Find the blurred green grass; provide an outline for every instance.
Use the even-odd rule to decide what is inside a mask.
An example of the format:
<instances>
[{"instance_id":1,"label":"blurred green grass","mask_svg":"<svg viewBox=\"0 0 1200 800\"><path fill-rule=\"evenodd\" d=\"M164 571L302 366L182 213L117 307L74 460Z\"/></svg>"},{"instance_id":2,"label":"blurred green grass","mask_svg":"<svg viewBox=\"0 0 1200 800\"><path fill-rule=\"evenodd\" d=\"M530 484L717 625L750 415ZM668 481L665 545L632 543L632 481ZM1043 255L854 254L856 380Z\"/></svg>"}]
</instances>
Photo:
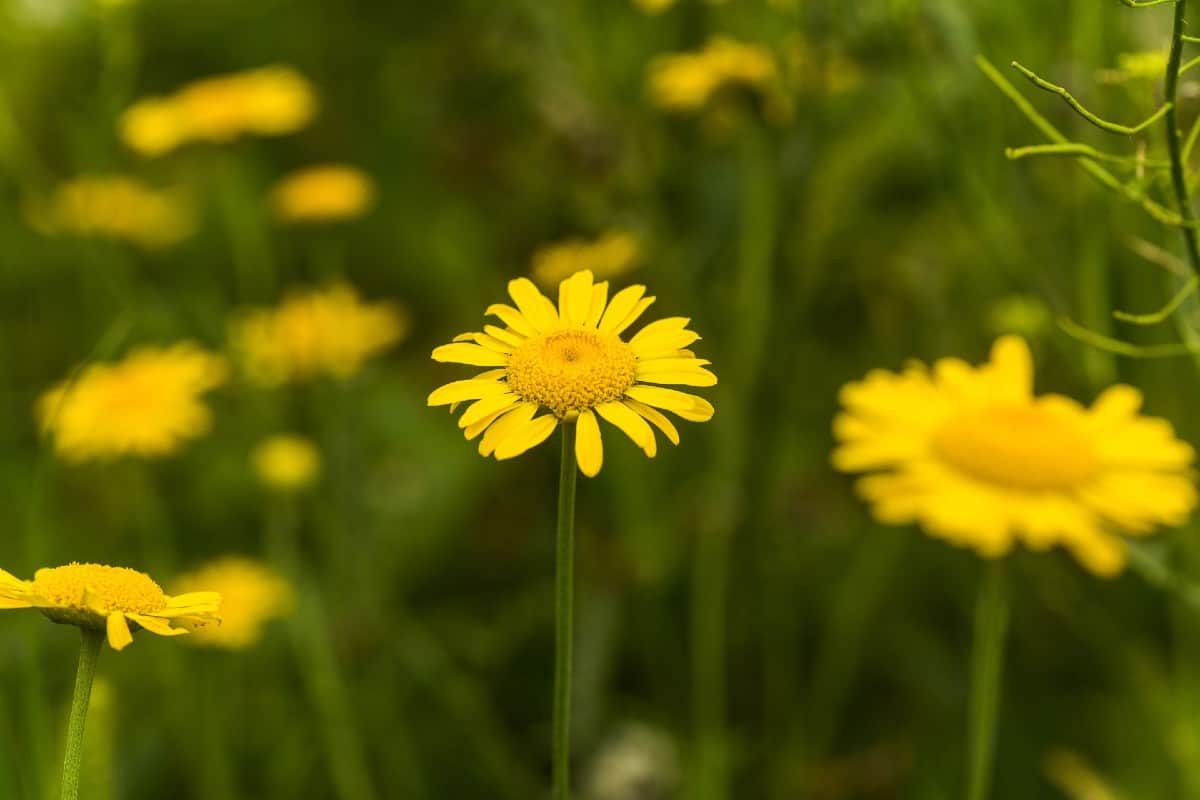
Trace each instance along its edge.
<instances>
[{"instance_id":1,"label":"blurred green grass","mask_svg":"<svg viewBox=\"0 0 1200 800\"><path fill-rule=\"evenodd\" d=\"M1167 295L1166 277L1126 247L1132 235L1173 248L1175 238L1059 161L1007 163L1003 147L1038 142L1036 133L975 70L974 54L1037 65L1124 120L1150 111L1156 87L1099 86L1093 78L1122 52L1158 48L1165 15L1086 0L1053 5L1027 0L867 0L854 4L798 0L788 9L748 0L711 6L686 0L659 17L619 0L505 4L460 0L431 4L270 0L257 4L144 0L114 7L77 0L6 0L0 4L0 427L0 567L25 578L42 565L94 559L168 576L225 552L261 554L271 508L247 461L260 438L285 428L313 436L327 459L326 477L296 504L298 547L324 609L323 628L377 797L541 797L548 765L555 448L498 465L481 459L424 396L453 375L427 358L432 347L476 322L544 243L624 227L641 236L647 256L628 280L648 283L662 315L690 315L719 376L716 417L650 462L614 436L600 478L580 484L577 762L580 775L636 721L667 737L688 779L666 797L706 797L704 760L727 755L736 798L953 797L959 795L971 606L981 564L914 531L878 528L827 462L837 387L873 368L954 354L978 361L996 331L987 321L1003 298L1023 293L1093 327L1107 328L1110 309L1154 309ZM1123 798L1175 798L1200 794L1200 651L1195 614L1133 576L1100 583L1057 554L1014 556L1015 599L994 797L1063 797L1042 775L1043 758L1057 747L1080 752ZM412 335L353 378L260 391L237 381L211 395L216 428L169 460L85 466L58 464L35 428L35 398L85 360L117 358L137 344L193 339L220 351L229 313L335 277L411 310ZM125 654L104 653L99 670L111 684L112 785L93 797L212 797L335 797L309 655L295 658L288 625L275 625L255 650L222 655L143 637ZM789 122L760 126L774 231L765 308L738 308L744 128L658 111L645 98L645 68L658 53L698 48L715 33L786 51L799 36L821 64L851 58L863 77L850 91L795 85ZM315 84L323 106L312 126L290 136L187 147L159 159L139 159L116 137L116 115L136 99L206 76L275 63L292 64ZM39 800L53 793L76 638L32 614L8 614L0 628L0 797ZM190 189L200 209L198 234L171 250L145 252L119 242L38 235L24 222L24 201L78 174L114 172ZM1167 416L1194 442L1194 372L1178 363L1118 362L1045 327L1035 335L1040 387L1084 398L1118 377L1144 388L1151 412ZM709 750L695 732L694 636L694 560L715 514L728 536L725 657L728 730ZM356 164L376 179L379 204L365 217L321 230L276 225L261 199L285 171L330 159ZM1200 569L1194 528L1162 535L1163 556L1188 576ZM1094 142L1066 107L1027 93L1056 125ZM765 336L760 367L747 375L740 349L754 324ZM1115 326L1128 339L1164 341L1171 334ZM743 452L725 472L718 454L732 440Z\"/></svg>"}]
</instances>

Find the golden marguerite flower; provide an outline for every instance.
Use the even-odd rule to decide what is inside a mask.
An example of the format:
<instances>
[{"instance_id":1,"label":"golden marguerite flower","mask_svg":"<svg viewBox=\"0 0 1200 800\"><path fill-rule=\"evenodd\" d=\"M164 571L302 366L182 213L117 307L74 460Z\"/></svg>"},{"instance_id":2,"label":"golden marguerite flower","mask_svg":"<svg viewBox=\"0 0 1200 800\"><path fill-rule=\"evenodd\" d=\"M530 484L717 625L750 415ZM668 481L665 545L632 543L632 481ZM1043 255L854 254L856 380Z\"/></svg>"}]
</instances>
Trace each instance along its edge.
<instances>
[{"instance_id":1,"label":"golden marguerite flower","mask_svg":"<svg viewBox=\"0 0 1200 800\"><path fill-rule=\"evenodd\" d=\"M314 223L338 221L360 216L370 208L374 200L374 185L369 175L354 167L340 164L328 164L309 167L293 172L279 181L271 192L271 203L275 214L280 220L297 223Z\"/></svg>"},{"instance_id":2,"label":"golden marguerite flower","mask_svg":"<svg viewBox=\"0 0 1200 800\"><path fill-rule=\"evenodd\" d=\"M291 133L306 126L317 112L317 98L313 87L305 77L291 67L276 65L236 73L210 77L187 84L169 96L144 98L122 113L119 123L121 137L129 147L147 156L161 155L189 141L225 143L246 135L275 136Z\"/></svg>"},{"instance_id":3,"label":"golden marguerite flower","mask_svg":"<svg viewBox=\"0 0 1200 800\"><path fill-rule=\"evenodd\" d=\"M662 55L650 65L648 90L652 101L665 109L677 111L694 111L703 107L718 90L727 87L742 87L761 91L769 88L779 78L776 63L769 50L759 46L740 42L727 37L715 37L699 52Z\"/></svg>"},{"instance_id":4,"label":"golden marguerite flower","mask_svg":"<svg viewBox=\"0 0 1200 800\"><path fill-rule=\"evenodd\" d=\"M191 205L181 192L173 190L156 190L134 178L116 175L80 176L57 186L49 197L28 202L25 213L32 228L46 235L66 234L105 237L124 240L148 249L163 248L177 243L192 235L195 225Z\"/></svg>"},{"instance_id":5,"label":"golden marguerite flower","mask_svg":"<svg viewBox=\"0 0 1200 800\"><path fill-rule=\"evenodd\" d=\"M56 453L71 462L111 459L126 455L154 458L173 454L185 441L206 434L212 423L212 414L200 396L225 382L229 370L225 359L199 348L194 343L184 342L165 348L139 347L120 362L92 364L42 395L36 409L43 432L53 436Z\"/></svg>"},{"instance_id":6,"label":"golden marguerite flower","mask_svg":"<svg viewBox=\"0 0 1200 800\"><path fill-rule=\"evenodd\" d=\"M311 440L301 436L289 434L281 434L270 437L259 444L251 454L252 465L259 480L269 488L285 492L300 490L312 484L320 474L321 462L320 452Z\"/></svg>"},{"instance_id":7,"label":"golden marguerite flower","mask_svg":"<svg viewBox=\"0 0 1200 800\"><path fill-rule=\"evenodd\" d=\"M497 317L506 327L485 325L483 332L464 333L431 353L436 361L495 368L474 377L443 385L428 397L429 406L451 405L473 400L457 422L468 440L481 436L478 452L501 460L514 457L544 441L562 420L577 424L576 455L581 472L594 477L601 469L603 454L597 415L624 431L650 458L656 455L656 440L649 420L675 445L679 440L676 428L658 409L665 409L686 420L702 422L712 418L714 407L701 397L658 385L713 386L718 380L706 367L709 363L685 348L701 337L687 328L689 318L673 317L649 323L627 342L620 337L654 301L640 284L628 287L608 299L608 282L595 283L591 272L584 270L561 282L557 307L525 277L508 282L508 289L516 307L497 303L484 312ZM536 416L543 407L551 413Z\"/></svg>"},{"instance_id":8,"label":"golden marguerite flower","mask_svg":"<svg viewBox=\"0 0 1200 800\"><path fill-rule=\"evenodd\" d=\"M1019 541L1038 551L1062 544L1090 571L1106 577L1122 570L1127 555L1120 534L1148 535L1156 525L1181 525L1196 505L1198 496L1190 473L1194 448L1176 438L1168 421L1138 415L1142 395L1130 386L1116 385L1103 392L1089 409L1062 395L1034 395L1032 357L1024 339L1008 335L995 342L990 361L977 369L952 357L940 360L930 369L915 363L899 374L878 370L842 388L840 399L846 410L834 420L834 433L839 443L832 463L841 471L877 473L861 478L857 486L878 520L890 524L919 523L929 534L975 550L984 557L1002 557Z\"/></svg>"},{"instance_id":9,"label":"golden marguerite flower","mask_svg":"<svg viewBox=\"0 0 1200 800\"><path fill-rule=\"evenodd\" d=\"M554 286L579 271L590 270L595 279L609 279L622 276L636 267L642 253L637 237L626 231L612 230L593 241L573 239L541 248L534 254L532 272L534 278L543 285Z\"/></svg>"},{"instance_id":10,"label":"golden marguerite flower","mask_svg":"<svg viewBox=\"0 0 1200 800\"><path fill-rule=\"evenodd\" d=\"M229 336L231 345L251 379L263 385L275 386L289 381L327 375L340 379L349 378L360 370L365 361L401 340L407 333L408 319L402 310L389 303L363 303L353 288L345 284L336 284L321 290L293 292L277 308L251 310L236 317L230 324Z\"/></svg>"},{"instance_id":11,"label":"golden marguerite flower","mask_svg":"<svg viewBox=\"0 0 1200 800\"><path fill-rule=\"evenodd\" d=\"M193 644L231 650L246 649L261 640L265 625L272 620L288 615L294 607L295 593L290 583L272 568L253 559L233 555L222 557L178 578L171 588L185 596L202 588L217 592L221 598L221 625L199 629L188 641Z\"/></svg>"},{"instance_id":12,"label":"golden marguerite flower","mask_svg":"<svg viewBox=\"0 0 1200 800\"><path fill-rule=\"evenodd\" d=\"M198 591L169 597L148 575L128 568L89 564L72 563L68 565L37 570L32 581L21 580L0 569L0 609L36 608L54 622L107 632L107 639L112 649L120 651L132 642L132 632L142 629L161 636L173 636L188 633L211 624L219 624L220 594L212 591Z\"/></svg>"}]
</instances>

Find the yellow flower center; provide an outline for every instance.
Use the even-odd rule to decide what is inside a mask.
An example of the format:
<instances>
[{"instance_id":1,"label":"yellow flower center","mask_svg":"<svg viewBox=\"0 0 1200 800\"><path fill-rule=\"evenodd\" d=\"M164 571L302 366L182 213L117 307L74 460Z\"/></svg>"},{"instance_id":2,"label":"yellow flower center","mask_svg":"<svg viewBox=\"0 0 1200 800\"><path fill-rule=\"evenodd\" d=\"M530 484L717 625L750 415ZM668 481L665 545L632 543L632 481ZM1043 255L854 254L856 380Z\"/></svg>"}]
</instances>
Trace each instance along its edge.
<instances>
[{"instance_id":1,"label":"yellow flower center","mask_svg":"<svg viewBox=\"0 0 1200 800\"><path fill-rule=\"evenodd\" d=\"M555 331L531 338L518 347L507 360L507 381L513 391L523 399L545 406L561 419L604 403L620 399L636 379L637 358L630 347L617 336L583 328L570 328Z\"/></svg>"},{"instance_id":2,"label":"yellow flower center","mask_svg":"<svg viewBox=\"0 0 1200 800\"><path fill-rule=\"evenodd\" d=\"M75 563L65 566L39 569L34 575L33 588L37 594L60 608L106 614L116 611L126 613L150 613L164 609L166 598L161 588L148 575L128 568Z\"/></svg>"},{"instance_id":3,"label":"yellow flower center","mask_svg":"<svg viewBox=\"0 0 1200 800\"><path fill-rule=\"evenodd\" d=\"M933 449L940 458L974 478L1004 487L1021 490L1062 490L1076 487L1090 479L1098 469L1098 459L1090 442L1071 420L1035 406L995 406L961 414L950 419L933 435Z\"/></svg>"}]
</instances>

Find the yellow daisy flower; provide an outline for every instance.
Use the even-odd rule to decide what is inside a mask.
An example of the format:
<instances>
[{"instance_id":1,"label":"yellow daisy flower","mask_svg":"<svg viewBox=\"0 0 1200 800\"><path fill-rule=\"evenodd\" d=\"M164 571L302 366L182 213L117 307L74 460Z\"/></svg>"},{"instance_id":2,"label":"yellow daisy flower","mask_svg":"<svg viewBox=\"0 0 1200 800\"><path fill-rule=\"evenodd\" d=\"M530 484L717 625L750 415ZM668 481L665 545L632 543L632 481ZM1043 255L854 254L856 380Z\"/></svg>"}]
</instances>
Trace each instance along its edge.
<instances>
[{"instance_id":1,"label":"yellow daisy flower","mask_svg":"<svg viewBox=\"0 0 1200 800\"><path fill-rule=\"evenodd\" d=\"M770 52L762 47L737 41L727 37L715 37L700 52L670 54L658 57L650 66L648 89L651 99L662 108L677 111L694 111L703 107L718 90L725 87L738 86L761 91L768 89L777 80L778 72L775 61Z\"/></svg>"},{"instance_id":2,"label":"yellow daisy flower","mask_svg":"<svg viewBox=\"0 0 1200 800\"><path fill-rule=\"evenodd\" d=\"M209 77L188 84L169 96L142 99L125 111L119 121L120 136L127 145L146 156L161 155L188 141L230 142L244 135L276 136L291 133L306 126L317 111L316 93L306 78L291 67L275 65L231 74Z\"/></svg>"},{"instance_id":3,"label":"yellow daisy flower","mask_svg":"<svg viewBox=\"0 0 1200 800\"><path fill-rule=\"evenodd\" d=\"M148 249L156 249L171 246L189 237L195 229L193 210L183 194L177 191L154 189L135 178L114 175L110 176L82 176L59 185L49 197L28 202L25 215L32 228L45 235L66 234L100 236L124 240Z\"/></svg>"},{"instance_id":4,"label":"yellow daisy flower","mask_svg":"<svg viewBox=\"0 0 1200 800\"><path fill-rule=\"evenodd\" d=\"M267 622L287 615L293 610L295 597L291 584L270 567L252 559L240 556L226 556L215 560L179 578L172 586L173 590L185 595L203 588L217 592L221 598L221 625L197 630L189 641L194 644L231 650L245 649L257 643Z\"/></svg>"},{"instance_id":5,"label":"yellow daisy flower","mask_svg":"<svg viewBox=\"0 0 1200 800\"><path fill-rule=\"evenodd\" d=\"M222 598L217 592L205 591L169 596L146 574L128 568L91 564L73 563L65 566L38 569L32 581L23 581L0 569L0 609L37 608L52 621L106 632L109 645L119 652L132 642L132 632L142 629L161 636L182 635L220 620L218 613Z\"/></svg>"},{"instance_id":6,"label":"yellow daisy flower","mask_svg":"<svg viewBox=\"0 0 1200 800\"><path fill-rule=\"evenodd\" d=\"M357 373L368 358L382 352L403 338L407 333L408 319L400 309L390 303L363 303L354 289L346 284L336 284L326 289L293 293L276 309L256 309L243 313L231 322L229 332L231 345L251 380L270 386L325 374L344 380Z\"/></svg>"},{"instance_id":7,"label":"yellow daisy flower","mask_svg":"<svg viewBox=\"0 0 1200 800\"><path fill-rule=\"evenodd\" d=\"M280 180L271 192L271 203L276 217L283 221L297 223L311 223L335 221L353 218L361 215L369 209L374 199L374 184L367 174L351 165L329 164L309 167L293 172Z\"/></svg>"},{"instance_id":8,"label":"yellow daisy flower","mask_svg":"<svg viewBox=\"0 0 1200 800\"><path fill-rule=\"evenodd\" d=\"M656 439L648 421L660 429L672 443L679 444L677 429L658 409L665 409L688 421L706 422L715 413L712 404L700 397L658 385L713 386L718 378L704 367L711 363L684 349L701 337L687 328L689 318L675 317L651 322L626 342L620 337L654 301L640 284L628 287L608 299L608 282L594 283L592 272L583 270L560 282L557 307L525 277L508 282L508 291L516 306L496 303L484 312L498 318L505 326L484 325L484 332L466 333L432 351L433 360L494 368L473 378L450 383L434 391L427 400L431 407L473 401L458 420L468 440L481 436L479 453L502 460L516 456L544 441L563 420L577 424L576 455L581 472L590 477L599 473L603 456L597 415L624 431L650 458L656 455ZM536 417L542 407L551 412Z\"/></svg>"},{"instance_id":9,"label":"yellow daisy flower","mask_svg":"<svg viewBox=\"0 0 1200 800\"><path fill-rule=\"evenodd\" d=\"M311 440L300 435L275 435L261 442L251 454L251 461L258 478L268 487L281 491L292 491L302 489L312 484L319 474L321 466L320 453Z\"/></svg>"},{"instance_id":10,"label":"yellow daisy flower","mask_svg":"<svg viewBox=\"0 0 1200 800\"><path fill-rule=\"evenodd\" d=\"M606 233L594 241L573 239L541 248L534 254L532 272L534 278L544 285L553 286L580 270L590 270L595 278L608 279L621 276L636 268L641 255L641 248L637 237L625 231L615 230Z\"/></svg>"},{"instance_id":11,"label":"yellow daisy flower","mask_svg":"<svg viewBox=\"0 0 1200 800\"><path fill-rule=\"evenodd\" d=\"M150 458L171 455L187 440L203 435L211 428L212 414L201 400L201 395L225 382L228 371L226 360L187 341L167 348L141 347L119 362L94 364L84 368L76 378L66 380L42 395L36 409L43 433L53 434L56 453L72 462L112 459L126 454Z\"/></svg>"},{"instance_id":12,"label":"yellow daisy flower","mask_svg":"<svg viewBox=\"0 0 1200 800\"><path fill-rule=\"evenodd\" d=\"M1106 389L1088 409L1060 395L1033 395L1033 360L1024 339L1008 335L995 342L990 362L976 369L957 359L941 359L930 369L915 363L900 374L877 370L842 388L840 399L846 410L834 420L834 434L840 445L833 453L833 465L844 472L877 472L860 480L857 486L879 521L890 524L919 523L929 534L975 550L984 557L1002 557L1019 541L1038 551L1062 544L1090 571L1106 577L1121 571L1127 556L1119 534L1146 535L1157 525L1181 525L1196 505L1197 495L1190 470L1194 448L1176 438L1168 421L1138 415L1143 398L1136 389L1122 384Z\"/></svg>"}]
</instances>

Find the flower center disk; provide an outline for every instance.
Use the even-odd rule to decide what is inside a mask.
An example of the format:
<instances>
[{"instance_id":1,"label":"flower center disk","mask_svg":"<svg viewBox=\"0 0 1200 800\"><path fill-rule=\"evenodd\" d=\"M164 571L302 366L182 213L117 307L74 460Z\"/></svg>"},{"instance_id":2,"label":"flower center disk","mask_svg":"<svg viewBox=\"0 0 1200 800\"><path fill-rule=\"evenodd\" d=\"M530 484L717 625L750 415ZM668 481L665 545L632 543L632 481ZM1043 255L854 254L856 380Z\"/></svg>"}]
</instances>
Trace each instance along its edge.
<instances>
[{"instance_id":1,"label":"flower center disk","mask_svg":"<svg viewBox=\"0 0 1200 800\"><path fill-rule=\"evenodd\" d=\"M506 372L507 382L514 392L523 399L543 405L561 418L598 405L620 399L636 379L637 358L630 347L617 336L580 328L559 330L528 339L509 356Z\"/></svg>"},{"instance_id":2,"label":"flower center disk","mask_svg":"<svg viewBox=\"0 0 1200 800\"><path fill-rule=\"evenodd\" d=\"M116 611L127 613L151 613L162 609L166 604L166 598L161 588L149 576L131 569L91 564L72 564L66 566L39 569L35 574L33 583L35 592L56 605L83 611L97 610L105 614ZM85 605L85 594L90 605Z\"/></svg>"},{"instance_id":3,"label":"flower center disk","mask_svg":"<svg viewBox=\"0 0 1200 800\"><path fill-rule=\"evenodd\" d=\"M1084 433L1069 419L1035 406L995 406L961 414L950 419L933 435L933 449L940 458L970 476L989 483L1013 489L1029 491L1064 490L1075 488L1091 479L1100 467L1094 449Z\"/></svg>"}]
</instances>

